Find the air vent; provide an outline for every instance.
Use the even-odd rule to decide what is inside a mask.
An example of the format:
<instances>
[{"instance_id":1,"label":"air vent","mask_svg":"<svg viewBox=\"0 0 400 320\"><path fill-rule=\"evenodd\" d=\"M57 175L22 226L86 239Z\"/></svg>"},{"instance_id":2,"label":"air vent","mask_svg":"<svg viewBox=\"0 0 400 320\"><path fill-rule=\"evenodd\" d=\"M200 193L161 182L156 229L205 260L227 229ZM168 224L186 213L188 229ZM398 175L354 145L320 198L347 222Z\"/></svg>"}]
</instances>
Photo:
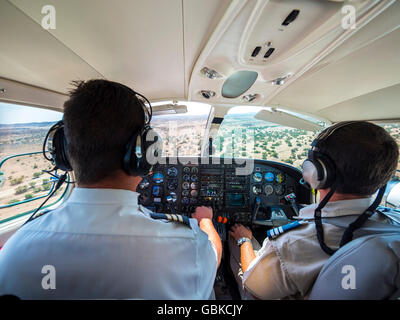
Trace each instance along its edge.
<instances>
[{"instance_id":1,"label":"air vent","mask_svg":"<svg viewBox=\"0 0 400 320\"><path fill-rule=\"evenodd\" d=\"M259 53L261 49L261 46L256 46L251 55L252 57L256 57Z\"/></svg>"},{"instance_id":2,"label":"air vent","mask_svg":"<svg viewBox=\"0 0 400 320\"><path fill-rule=\"evenodd\" d=\"M300 11L301 10L293 10L286 18L283 22L282 24L283 26L287 26L294 21L297 17Z\"/></svg>"},{"instance_id":3,"label":"air vent","mask_svg":"<svg viewBox=\"0 0 400 320\"><path fill-rule=\"evenodd\" d=\"M275 51L275 48L271 48L265 53L264 58L269 58L271 54Z\"/></svg>"}]
</instances>

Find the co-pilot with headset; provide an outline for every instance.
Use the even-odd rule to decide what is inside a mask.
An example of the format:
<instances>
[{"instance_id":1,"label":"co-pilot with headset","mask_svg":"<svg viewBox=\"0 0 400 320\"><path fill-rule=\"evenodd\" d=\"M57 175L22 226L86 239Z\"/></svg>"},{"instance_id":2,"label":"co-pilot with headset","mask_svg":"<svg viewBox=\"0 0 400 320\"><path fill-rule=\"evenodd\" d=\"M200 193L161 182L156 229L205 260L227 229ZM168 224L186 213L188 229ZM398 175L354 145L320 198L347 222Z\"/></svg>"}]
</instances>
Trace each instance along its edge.
<instances>
[{"instance_id":1,"label":"co-pilot with headset","mask_svg":"<svg viewBox=\"0 0 400 320\"><path fill-rule=\"evenodd\" d=\"M319 190L321 201L300 210L297 222L291 223L287 232L279 228L269 234L262 247L253 237L250 230L241 225L235 225L230 232L231 267L236 277L243 298L276 299L293 297L298 298L307 298L310 290L324 264L334 252L357 236L357 232L368 219L377 219L386 223L379 213L374 213L383 196L386 184L394 175L397 167L399 152L397 143L384 129L371 123L360 121L350 121L337 123L321 132L312 144L307 160L303 163L303 178L313 188ZM326 217L344 221L341 228L329 223Z\"/></svg>"},{"instance_id":2,"label":"co-pilot with headset","mask_svg":"<svg viewBox=\"0 0 400 320\"><path fill-rule=\"evenodd\" d=\"M64 106L64 119L48 132L53 139L52 160L59 169L69 171L73 169L77 185L65 204L55 210L33 219L20 228L7 242L0 252L0 295L13 295L23 299L207 299L213 296L213 286L222 251L221 242L212 224L212 210L204 207L197 208L193 219L180 216L155 214L139 205L136 190L142 176L148 173L151 167L145 157L150 156L156 157L161 154L160 143L155 143L154 132L150 127L151 107L147 99L124 85L104 80L93 80L78 83Z\"/></svg>"}]
</instances>

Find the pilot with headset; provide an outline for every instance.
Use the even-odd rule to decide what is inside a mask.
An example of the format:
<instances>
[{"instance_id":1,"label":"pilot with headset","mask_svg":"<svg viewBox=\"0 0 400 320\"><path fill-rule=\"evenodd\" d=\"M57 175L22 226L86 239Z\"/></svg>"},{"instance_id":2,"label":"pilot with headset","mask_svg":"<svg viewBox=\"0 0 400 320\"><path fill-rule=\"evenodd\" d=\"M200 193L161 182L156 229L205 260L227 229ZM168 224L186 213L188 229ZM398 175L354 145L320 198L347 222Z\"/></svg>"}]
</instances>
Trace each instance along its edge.
<instances>
[{"instance_id":1,"label":"pilot with headset","mask_svg":"<svg viewBox=\"0 0 400 320\"><path fill-rule=\"evenodd\" d=\"M77 186L64 204L57 209L33 218L23 226L9 239L0 252L0 295L13 295L23 299L205 299L213 298L213 286L222 251L221 241L212 223L212 210L204 207L197 208L192 219L179 215L155 214L138 204L138 194L136 190L142 176L148 174L161 152L161 139L150 126L152 113L149 101L143 96L121 84L104 80L91 80L77 83L64 107L64 120L50 129L48 136L52 141L51 158L56 168L66 171L73 170Z\"/></svg>"},{"instance_id":2,"label":"pilot with headset","mask_svg":"<svg viewBox=\"0 0 400 320\"><path fill-rule=\"evenodd\" d=\"M261 299L306 298L321 269L330 256L340 247L357 237L369 232L367 227L365 231L360 229L368 219L390 224L380 213L375 211L382 199L387 183L394 175L398 164L399 152L397 142L382 128L369 122L359 121L339 122L322 131L313 142L307 159L303 164L303 178L312 188L319 190L321 201L301 209L297 221L267 233L268 236L261 247L253 237L250 230L241 225L234 225L230 231L231 267L237 278L242 297L246 299L257 298Z\"/></svg>"}]
</instances>

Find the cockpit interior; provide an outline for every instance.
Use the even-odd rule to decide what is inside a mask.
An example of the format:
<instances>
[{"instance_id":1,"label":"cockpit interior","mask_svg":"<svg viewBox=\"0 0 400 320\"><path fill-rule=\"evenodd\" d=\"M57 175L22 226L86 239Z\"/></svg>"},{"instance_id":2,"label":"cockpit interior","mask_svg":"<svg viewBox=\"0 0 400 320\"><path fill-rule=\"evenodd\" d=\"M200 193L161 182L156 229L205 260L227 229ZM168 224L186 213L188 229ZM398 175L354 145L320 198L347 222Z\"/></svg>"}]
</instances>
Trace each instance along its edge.
<instances>
[{"instance_id":1,"label":"cockpit interior","mask_svg":"<svg viewBox=\"0 0 400 320\"><path fill-rule=\"evenodd\" d=\"M304 182L301 168L312 142L319 132L341 121L368 121L383 127L399 144L400 135L400 2L393 0L161 0L68 0L0 0L0 249L48 196L53 195L42 209L53 210L65 204L74 188L74 172L70 171L65 184L52 195L60 178L60 172L49 174L52 167L42 156L42 146L48 129L63 117L63 108L74 80L105 79L122 83L146 96L153 108L152 126L162 135L162 155L138 186L139 204L156 213L191 217L198 206L212 207L214 224L223 246L222 262L216 274L214 289L216 299L241 299L240 294L229 264L229 229L237 223L250 229L259 243L263 243L268 231L293 223L302 208L320 201L320 194ZM400 161L396 173L388 184L379 208L388 210L400 225Z\"/></svg>"}]
</instances>

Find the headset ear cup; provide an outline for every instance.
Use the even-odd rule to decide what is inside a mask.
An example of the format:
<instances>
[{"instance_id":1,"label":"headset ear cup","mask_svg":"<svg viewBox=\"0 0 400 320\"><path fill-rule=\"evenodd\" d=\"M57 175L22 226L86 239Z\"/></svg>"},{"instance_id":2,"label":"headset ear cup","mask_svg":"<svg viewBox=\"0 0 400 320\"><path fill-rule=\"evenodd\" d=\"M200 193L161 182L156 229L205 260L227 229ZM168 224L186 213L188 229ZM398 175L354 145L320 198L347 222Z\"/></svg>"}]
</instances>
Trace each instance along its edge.
<instances>
[{"instance_id":1,"label":"headset ear cup","mask_svg":"<svg viewBox=\"0 0 400 320\"><path fill-rule=\"evenodd\" d=\"M72 168L69 161L67 151L67 144L64 132L64 128L65 127L61 126L54 132L52 143L52 150L51 152L54 164L58 169L65 171L72 171Z\"/></svg>"},{"instance_id":2,"label":"headset ear cup","mask_svg":"<svg viewBox=\"0 0 400 320\"><path fill-rule=\"evenodd\" d=\"M162 140L159 134L149 126L145 126L140 132L131 138L126 147L126 151L123 160L123 167L125 172L129 175L134 176L134 175L145 176L151 171L152 167L157 161L162 152Z\"/></svg>"},{"instance_id":3,"label":"headset ear cup","mask_svg":"<svg viewBox=\"0 0 400 320\"><path fill-rule=\"evenodd\" d=\"M330 159L330 158L322 154L318 153L318 159L320 163L324 170L324 181L321 181L321 183L319 187L319 189L326 189L332 186L333 183L336 179L336 168L334 164Z\"/></svg>"},{"instance_id":4,"label":"headset ear cup","mask_svg":"<svg viewBox=\"0 0 400 320\"><path fill-rule=\"evenodd\" d=\"M153 129L149 126L146 126L141 137L142 137L142 151L143 157L141 158L141 162L139 168L139 173L143 176L148 174L152 170L153 165L157 163L159 158L162 154L162 140L160 135Z\"/></svg>"},{"instance_id":5,"label":"headset ear cup","mask_svg":"<svg viewBox=\"0 0 400 320\"><path fill-rule=\"evenodd\" d=\"M313 189L324 189L328 188L332 185L335 180L336 176L336 171L335 167L330 159L326 156L318 152L314 151L310 151L309 155L307 160L305 160L302 166L303 178Z\"/></svg>"},{"instance_id":6,"label":"headset ear cup","mask_svg":"<svg viewBox=\"0 0 400 320\"><path fill-rule=\"evenodd\" d=\"M132 151L135 149L136 145L136 140L138 135L134 135L134 137L130 140L126 146L126 149L125 154L123 160L123 169L125 173L132 176L135 172L137 169L137 165L136 167L137 160L134 152Z\"/></svg>"},{"instance_id":7,"label":"headset ear cup","mask_svg":"<svg viewBox=\"0 0 400 320\"><path fill-rule=\"evenodd\" d=\"M306 160L305 160L302 166L302 170L303 178L313 189L317 189L320 183L319 184L318 175L318 171L316 167L312 161L308 159Z\"/></svg>"},{"instance_id":8,"label":"headset ear cup","mask_svg":"<svg viewBox=\"0 0 400 320\"><path fill-rule=\"evenodd\" d=\"M72 167L69 161L67 149L67 141L65 137L64 130L64 125L62 121L60 121L50 129L47 135L43 146L44 150L47 143L47 137L51 137L51 147L47 149L50 151L51 158L45 158L48 160L58 169L65 171L72 171Z\"/></svg>"}]
</instances>

